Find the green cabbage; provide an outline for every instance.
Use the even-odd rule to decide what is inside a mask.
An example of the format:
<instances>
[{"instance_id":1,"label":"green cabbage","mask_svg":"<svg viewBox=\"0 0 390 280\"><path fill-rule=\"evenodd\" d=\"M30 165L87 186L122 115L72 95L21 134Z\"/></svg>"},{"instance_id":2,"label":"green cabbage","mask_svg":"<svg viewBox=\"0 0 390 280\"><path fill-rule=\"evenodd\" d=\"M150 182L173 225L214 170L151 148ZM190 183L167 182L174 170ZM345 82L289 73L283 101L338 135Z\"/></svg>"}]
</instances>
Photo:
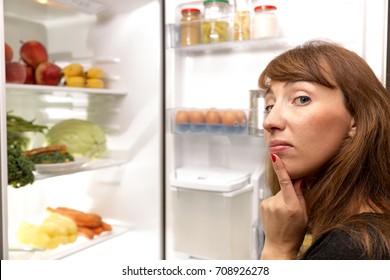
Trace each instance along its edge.
<instances>
[{"instance_id":1,"label":"green cabbage","mask_svg":"<svg viewBox=\"0 0 390 280\"><path fill-rule=\"evenodd\" d=\"M69 119L57 123L53 127L49 129L46 135L46 139L49 145L57 144L63 144L67 146L68 152L74 156L80 156L90 158L94 158L102 156L107 149L106 144L106 136L102 129L96 124L89 121L77 119Z\"/></svg>"}]
</instances>

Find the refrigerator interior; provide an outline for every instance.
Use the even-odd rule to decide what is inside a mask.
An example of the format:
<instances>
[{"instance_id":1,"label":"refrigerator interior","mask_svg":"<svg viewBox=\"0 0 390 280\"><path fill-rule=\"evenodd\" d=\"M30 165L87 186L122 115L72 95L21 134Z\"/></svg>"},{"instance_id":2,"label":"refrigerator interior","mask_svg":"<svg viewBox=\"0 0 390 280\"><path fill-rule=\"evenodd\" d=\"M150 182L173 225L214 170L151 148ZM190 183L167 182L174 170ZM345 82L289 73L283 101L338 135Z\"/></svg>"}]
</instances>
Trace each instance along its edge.
<instances>
[{"instance_id":1,"label":"refrigerator interior","mask_svg":"<svg viewBox=\"0 0 390 280\"><path fill-rule=\"evenodd\" d=\"M232 259L255 258L259 257L259 252L253 252L256 241L248 241L252 248L239 248L247 245L245 241L260 233L247 234L248 227L261 226L256 209L259 199L243 198L227 199L223 192L190 186L192 182L176 182L179 178L178 172L184 168L201 167L207 169L221 168L234 171L248 171L251 175L255 171L264 169L266 153L262 136L255 136L245 133L238 135L190 130L181 130L174 115L179 111L208 110L213 107L221 112L232 109L245 111L248 117L250 112L250 90L258 89L257 80L262 70L271 59L280 53L310 39L327 39L337 42L358 53L366 59L380 80L385 84L385 62L387 14L387 1L340 0L321 1L299 0L290 1L280 0L263 1L252 0L250 12L258 4L276 5L279 25L279 36L275 38L253 39L246 41L232 41L210 44L201 43L188 46L180 46L180 13L182 9L197 8L204 12L203 1L166 1L165 3L166 52L166 92L165 96L167 128L166 141L166 186L167 224L166 253L167 259L198 259L228 258ZM259 178L258 192L264 188L264 175ZM247 219L246 215L251 215L253 219L241 224L242 219ZM233 11L230 9L230 27L233 21ZM191 222L185 222L185 214ZM230 247L231 251L226 252L226 247ZM255 195L255 186L252 184ZM234 1L229 1L232 6Z\"/></svg>"},{"instance_id":2,"label":"refrigerator interior","mask_svg":"<svg viewBox=\"0 0 390 280\"><path fill-rule=\"evenodd\" d=\"M44 5L31 0L4 0L4 40L13 48L14 60L18 60L21 41L38 40L46 46L50 60L63 67L71 63L80 63L86 68L99 65L104 71L106 87L102 90L51 86L5 84L6 110L24 118L49 127L62 120L73 118L92 121L100 126L106 134L107 150L103 157L91 161L73 172L63 170L58 174L36 174L34 184L17 189L7 186L2 186L8 208L3 207L2 219L3 225L8 225L8 232L3 234L2 244L4 259L57 259L61 258L82 259L141 259L159 259L163 258L162 159L163 126L162 51L161 2L156 0L116 1L60 1L51 5ZM16 229L22 221L39 222L45 214L46 207L56 208L60 206L96 213L113 226L112 232L105 233L90 240L79 236L74 243L60 246L53 250L26 252L15 250L27 247L17 242L15 236ZM46 145L42 136L31 135L31 148Z\"/></svg>"}]
</instances>

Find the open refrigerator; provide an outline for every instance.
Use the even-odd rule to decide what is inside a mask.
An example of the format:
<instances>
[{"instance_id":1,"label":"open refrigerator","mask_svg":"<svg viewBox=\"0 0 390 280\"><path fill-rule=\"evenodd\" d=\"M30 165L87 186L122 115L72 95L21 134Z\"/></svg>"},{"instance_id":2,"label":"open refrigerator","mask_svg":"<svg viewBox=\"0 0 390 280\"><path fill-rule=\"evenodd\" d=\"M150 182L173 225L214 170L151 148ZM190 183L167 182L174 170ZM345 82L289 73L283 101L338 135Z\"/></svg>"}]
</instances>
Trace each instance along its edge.
<instances>
[{"instance_id":1,"label":"open refrigerator","mask_svg":"<svg viewBox=\"0 0 390 280\"><path fill-rule=\"evenodd\" d=\"M82 63L86 68L95 65L104 69L106 87L102 89L71 88L62 86L49 86L5 84L5 68L0 70L2 82L0 89L1 151L1 259L128 259L255 259L259 257L263 240L258 208L259 201L268 195L264 179L265 159L267 155L261 128L262 100L257 87L257 80L261 71L274 56L309 39L326 38L339 42L363 56L385 84L386 33L388 1L348 0L339 1L279 0L248 0L250 18L254 17L253 7L259 5L276 5L279 31L278 37L236 41L232 39L219 43L180 46L181 10L191 8L204 12L204 1L120 0L53 0L44 5L32 0L2 0L0 13L4 20L1 24L0 35L14 49L14 60L18 60L20 41L39 40L47 47L49 59L62 66L72 63ZM107 138L107 153L73 170L63 169L53 173L35 172L35 183L15 190L7 184L6 119L7 111L50 127L61 120L75 118L92 121L103 129ZM46 208L62 206L100 214L114 229L91 240L80 237L73 243L60 246L52 250L34 250L15 241L15 230L21 222L42 219ZM245 124L238 127L202 124L176 123L176 116L179 111L187 113L195 111L204 112L212 108L220 114L233 111L243 113ZM228 1L229 7L227 18L231 39L234 20L234 1ZM37 146L44 144L42 137L33 137L30 145Z\"/></svg>"}]
</instances>

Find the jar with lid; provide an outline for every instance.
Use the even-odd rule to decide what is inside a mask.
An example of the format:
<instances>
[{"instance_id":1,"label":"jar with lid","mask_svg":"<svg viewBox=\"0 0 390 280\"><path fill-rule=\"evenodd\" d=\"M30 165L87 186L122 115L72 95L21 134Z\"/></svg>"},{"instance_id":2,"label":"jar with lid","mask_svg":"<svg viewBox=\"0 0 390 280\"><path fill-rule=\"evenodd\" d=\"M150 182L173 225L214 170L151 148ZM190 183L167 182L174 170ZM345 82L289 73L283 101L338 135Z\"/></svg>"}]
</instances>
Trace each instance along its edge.
<instances>
[{"instance_id":1,"label":"jar with lid","mask_svg":"<svg viewBox=\"0 0 390 280\"><path fill-rule=\"evenodd\" d=\"M250 38L250 27L251 17L249 9L249 4L248 0L235 0L234 3L235 8L234 15L233 37L235 41L249 40Z\"/></svg>"},{"instance_id":2,"label":"jar with lid","mask_svg":"<svg viewBox=\"0 0 390 280\"><path fill-rule=\"evenodd\" d=\"M183 46L198 44L201 42L201 13L199 9L193 8L186 8L181 11L181 15L182 15L181 19L180 32L180 45Z\"/></svg>"},{"instance_id":3,"label":"jar with lid","mask_svg":"<svg viewBox=\"0 0 390 280\"><path fill-rule=\"evenodd\" d=\"M277 37L279 33L277 16L276 13L277 7L270 5L261 5L254 8L255 13L253 23L253 39L256 39L270 37Z\"/></svg>"},{"instance_id":4,"label":"jar with lid","mask_svg":"<svg viewBox=\"0 0 390 280\"><path fill-rule=\"evenodd\" d=\"M229 14L229 4L228 0L204 0L204 13L202 25L202 42L207 44L208 43L217 43L230 40Z\"/></svg>"}]
</instances>

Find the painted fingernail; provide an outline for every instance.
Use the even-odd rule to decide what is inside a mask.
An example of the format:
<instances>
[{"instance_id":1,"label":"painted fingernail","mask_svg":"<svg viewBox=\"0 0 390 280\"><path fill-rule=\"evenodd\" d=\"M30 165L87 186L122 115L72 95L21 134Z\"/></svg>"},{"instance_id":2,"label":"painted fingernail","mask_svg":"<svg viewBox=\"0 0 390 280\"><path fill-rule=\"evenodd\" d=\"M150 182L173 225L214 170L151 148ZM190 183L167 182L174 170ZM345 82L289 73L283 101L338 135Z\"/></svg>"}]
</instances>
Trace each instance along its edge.
<instances>
[{"instance_id":1,"label":"painted fingernail","mask_svg":"<svg viewBox=\"0 0 390 280\"><path fill-rule=\"evenodd\" d=\"M276 157L275 154L271 154L272 161L275 162L276 161Z\"/></svg>"}]
</instances>

